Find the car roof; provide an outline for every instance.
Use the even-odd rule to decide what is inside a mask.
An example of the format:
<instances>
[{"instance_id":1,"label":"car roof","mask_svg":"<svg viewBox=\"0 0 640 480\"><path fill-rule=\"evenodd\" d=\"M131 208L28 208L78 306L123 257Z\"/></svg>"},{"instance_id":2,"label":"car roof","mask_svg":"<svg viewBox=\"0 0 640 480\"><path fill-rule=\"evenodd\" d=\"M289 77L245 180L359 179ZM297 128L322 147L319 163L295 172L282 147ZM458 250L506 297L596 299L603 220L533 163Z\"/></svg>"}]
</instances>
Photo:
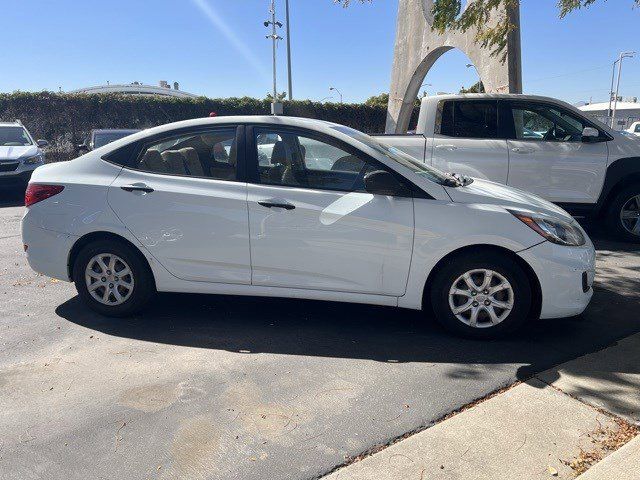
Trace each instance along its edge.
<instances>
[{"instance_id":1,"label":"car roof","mask_svg":"<svg viewBox=\"0 0 640 480\"><path fill-rule=\"evenodd\" d=\"M154 135L170 132L174 130L197 127L233 124L259 124L307 128L318 131L335 134L330 128L338 126L338 124L322 120L296 117L264 115L244 115L242 116L230 116L208 117L187 120L166 124L140 131L110 144L109 145L114 149L126 144Z\"/></svg>"},{"instance_id":2,"label":"car roof","mask_svg":"<svg viewBox=\"0 0 640 480\"><path fill-rule=\"evenodd\" d=\"M0 127L21 127L26 128L21 123L17 122L0 122Z\"/></svg>"},{"instance_id":3,"label":"car roof","mask_svg":"<svg viewBox=\"0 0 640 480\"><path fill-rule=\"evenodd\" d=\"M97 133L114 133L133 132L138 132L142 130L140 129L93 129L92 132Z\"/></svg>"},{"instance_id":4,"label":"car roof","mask_svg":"<svg viewBox=\"0 0 640 480\"><path fill-rule=\"evenodd\" d=\"M425 97L425 99L436 99L440 100L445 99L462 99L460 98L469 99L496 99L527 100L549 101L566 103L561 100L555 98L536 95L507 93L466 93L462 94L441 94Z\"/></svg>"}]
</instances>

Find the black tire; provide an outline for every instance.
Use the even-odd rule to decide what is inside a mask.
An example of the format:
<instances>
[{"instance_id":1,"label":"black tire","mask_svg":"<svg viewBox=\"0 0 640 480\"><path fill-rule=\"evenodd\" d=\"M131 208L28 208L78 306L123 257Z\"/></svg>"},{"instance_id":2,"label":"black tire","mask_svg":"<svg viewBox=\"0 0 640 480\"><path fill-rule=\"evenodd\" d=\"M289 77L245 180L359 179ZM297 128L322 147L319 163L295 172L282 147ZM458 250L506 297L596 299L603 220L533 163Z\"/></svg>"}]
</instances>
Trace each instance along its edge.
<instances>
[{"instance_id":1,"label":"black tire","mask_svg":"<svg viewBox=\"0 0 640 480\"><path fill-rule=\"evenodd\" d=\"M494 252L479 249L477 253L467 252L448 260L444 266L438 270L431 283L430 298L433 311L437 320L449 331L462 336L481 339L489 339L498 338L514 331L523 325L530 317L532 302L532 292L530 282L526 274L518 264L507 256ZM461 306L480 299L476 308L479 312L475 328L464 322L455 315L450 304L450 291L457 279L467 272L485 269L496 273L492 287L502 283L498 276L505 278L511 287L511 293L507 290L494 294L489 298L513 303L510 311L489 305L492 311L500 316L505 315L501 321L491 324L488 311L483 305L485 301L492 301L485 297L482 291L475 297L454 296L454 306ZM483 274L479 272L472 275L473 283L478 285L482 283ZM470 310L459 314L472 316ZM466 289L466 284L463 279L463 286L459 285L460 289ZM460 305L455 304L459 301Z\"/></svg>"},{"instance_id":2,"label":"black tire","mask_svg":"<svg viewBox=\"0 0 640 480\"><path fill-rule=\"evenodd\" d=\"M621 213L624 206L632 199L640 194L640 184L635 184L625 188L618 192L609 204L606 213L606 223L609 231L617 238L624 241L636 243L640 243L640 234L636 235L627 230L623 224L621 217ZM640 208L640 204L636 206Z\"/></svg>"},{"instance_id":3,"label":"black tire","mask_svg":"<svg viewBox=\"0 0 640 480\"><path fill-rule=\"evenodd\" d=\"M155 293L155 284L152 272L139 251L124 242L116 240L99 240L86 245L77 256L73 268L73 280L80 298L93 310L103 315L111 317L125 317L140 312L150 300ZM128 281L133 278L133 286L129 296L122 303L115 305L109 305L101 303L93 297L88 288L85 273L89 263L95 256L111 254L121 258L128 266L131 272L131 277L126 277ZM107 284L103 287L99 287L98 293L104 292L111 284ZM109 298L115 298L109 294Z\"/></svg>"}]
</instances>

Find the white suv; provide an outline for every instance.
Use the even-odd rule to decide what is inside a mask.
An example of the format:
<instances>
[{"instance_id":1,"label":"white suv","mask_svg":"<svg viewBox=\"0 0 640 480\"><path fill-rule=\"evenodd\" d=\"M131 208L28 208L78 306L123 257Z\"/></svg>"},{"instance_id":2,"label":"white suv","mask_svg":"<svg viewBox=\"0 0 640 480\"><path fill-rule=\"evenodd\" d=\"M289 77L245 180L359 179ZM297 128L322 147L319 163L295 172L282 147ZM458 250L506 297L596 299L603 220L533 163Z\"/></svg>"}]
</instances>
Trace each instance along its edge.
<instances>
[{"instance_id":1,"label":"white suv","mask_svg":"<svg viewBox=\"0 0 640 480\"><path fill-rule=\"evenodd\" d=\"M46 165L35 172L26 194L27 211L22 222L23 242L31 268L49 276L74 282L81 298L94 310L112 316L128 315L140 309L156 291L275 296L376 304L433 311L446 327L462 334L486 338L514 329L531 317L556 318L580 314L591 299L595 257L593 245L579 225L564 210L531 194L486 181L447 175L348 127L313 120L284 117L221 117L182 122L158 127L126 137L69 162Z\"/></svg>"},{"instance_id":2,"label":"white suv","mask_svg":"<svg viewBox=\"0 0 640 480\"><path fill-rule=\"evenodd\" d=\"M13 185L26 186L33 172L36 168L44 163L45 157L44 153L41 148L47 146L48 142L44 140L35 141L26 128L19 121L7 123L0 123L0 184L5 185Z\"/></svg>"}]
</instances>

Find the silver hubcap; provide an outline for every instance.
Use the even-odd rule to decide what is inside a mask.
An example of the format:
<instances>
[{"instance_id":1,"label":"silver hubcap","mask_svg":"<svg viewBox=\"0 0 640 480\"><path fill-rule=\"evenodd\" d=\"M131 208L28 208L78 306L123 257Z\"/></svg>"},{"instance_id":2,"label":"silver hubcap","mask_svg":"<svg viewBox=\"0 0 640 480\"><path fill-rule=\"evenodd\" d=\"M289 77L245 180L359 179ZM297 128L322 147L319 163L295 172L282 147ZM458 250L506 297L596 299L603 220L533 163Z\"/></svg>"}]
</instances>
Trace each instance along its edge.
<instances>
[{"instance_id":1,"label":"silver hubcap","mask_svg":"<svg viewBox=\"0 0 640 480\"><path fill-rule=\"evenodd\" d=\"M623 206L620 213L620 217L623 227L630 233L634 235L640 236L640 195L636 195L628 200Z\"/></svg>"},{"instance_id":2,"label":"silver hubcap","mask_svg":"<svg viewBox=\"0 0 640 480\"><path fill-rule=\"evenodd\" d=\"M131 296L134 286L134 280L131 269L125 261L116 255L109 253L104 253L95 256L89 261L85 271L85 276L87 288L92 297L99 302L106 305L113 306L119 305L123 303Z\"/></svg>"},{"instance_id":3,"label":"silver hubcap","mask_svg":"<svg viewBox=\"0 0 640 480\"><path fill-rule=\"evenodd\" d=\"M479 269L469 271L460 276L453 284L449 292L449 305L456 318L465 324L475 328L486 328L494 326L505 320L512 311L514 303L514 295L512 287L505 277L494 271L486 269Z\"/></svg>"}]
</instances>

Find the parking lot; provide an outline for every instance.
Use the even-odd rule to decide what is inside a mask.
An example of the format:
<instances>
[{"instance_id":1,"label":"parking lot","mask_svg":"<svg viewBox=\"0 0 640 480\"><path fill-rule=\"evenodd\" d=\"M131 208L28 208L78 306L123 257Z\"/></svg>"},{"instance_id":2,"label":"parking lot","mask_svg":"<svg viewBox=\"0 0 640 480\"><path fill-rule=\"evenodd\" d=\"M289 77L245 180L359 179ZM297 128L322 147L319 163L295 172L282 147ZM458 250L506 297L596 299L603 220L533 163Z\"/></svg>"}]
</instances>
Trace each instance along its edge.
<instances>
[{"instance_id":1,"label":"parking lot","mask_svg":"<svg viewBox=\"0 0 640 480\"><path fill-rule=\"evenodd\" d=\"M603 347L640 330L639 303L640 247L601 240L601 233L590 230L599 248L595 298L586 313L577 318L536 322L512 338L488 343L454 338L417 312L370 306L258 298L161 294L151 309L137 318L117 320L96 316L79 303L73 285L39 276L30 270L23 255L19 229L22 209L18 192L0 203L0 478L52 478L317 478L357 455L404 434L427 427L458 408L533 373Z\"/></svg>"}]
</instances>

